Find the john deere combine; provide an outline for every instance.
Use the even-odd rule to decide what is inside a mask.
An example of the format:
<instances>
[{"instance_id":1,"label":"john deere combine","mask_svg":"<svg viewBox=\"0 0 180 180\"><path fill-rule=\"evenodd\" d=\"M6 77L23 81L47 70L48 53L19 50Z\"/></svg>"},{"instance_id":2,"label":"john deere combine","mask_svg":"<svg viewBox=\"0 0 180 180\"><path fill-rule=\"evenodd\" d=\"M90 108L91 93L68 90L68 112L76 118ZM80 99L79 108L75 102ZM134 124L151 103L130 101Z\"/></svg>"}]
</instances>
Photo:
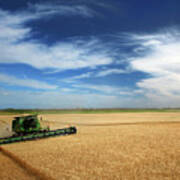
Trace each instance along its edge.
<instances>
[{"instance_id":1,"label":"john deere combine","mask_svg":"<svg viewBox=\"0 0 180 180\"><path fill-rule=\"evenodd\" d=\"M50 130L49 127L43 128L42 128L39 120L37 115L27 115L29 116L25 116L15 117L15 118L12 122L12 130L14 133L14 135L9 137L4 138L0 138L0 145L5 144L17 142L43 138L55 136L66 135L75 134L77 130L76 127L72 126L68 128L54 130Z\"/></svg>"}]
</instances>

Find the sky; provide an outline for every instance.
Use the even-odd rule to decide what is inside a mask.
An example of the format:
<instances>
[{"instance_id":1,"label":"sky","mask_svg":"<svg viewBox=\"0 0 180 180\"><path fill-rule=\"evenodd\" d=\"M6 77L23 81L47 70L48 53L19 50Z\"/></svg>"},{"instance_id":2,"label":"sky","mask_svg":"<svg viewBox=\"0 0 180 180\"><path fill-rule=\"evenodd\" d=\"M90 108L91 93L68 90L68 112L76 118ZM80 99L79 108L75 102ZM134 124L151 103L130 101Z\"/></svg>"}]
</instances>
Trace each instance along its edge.
<instances>
[{"instance_id":1,"label":"sky","mask_svg":"<svg viewBox=\"0 0 180 180\"><path fill-rule=\"evenodd\" d=\"M180 1L176 0L160 0L156 1L132 0L62 0L0 0L0 109L9 108L124 108L169 108L180 107Z\"/></svg>"}]
</instances>

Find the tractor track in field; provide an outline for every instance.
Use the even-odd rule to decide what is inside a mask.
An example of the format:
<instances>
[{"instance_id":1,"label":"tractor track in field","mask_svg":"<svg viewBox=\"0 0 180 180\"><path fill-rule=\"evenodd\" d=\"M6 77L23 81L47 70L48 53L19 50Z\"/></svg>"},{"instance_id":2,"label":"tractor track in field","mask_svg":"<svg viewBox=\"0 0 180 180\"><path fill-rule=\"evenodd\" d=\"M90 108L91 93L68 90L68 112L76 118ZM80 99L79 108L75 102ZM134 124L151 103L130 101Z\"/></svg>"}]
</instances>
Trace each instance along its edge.
<instances>
[{"instance_id":1,"label":"tractor track in field","mask_svg":"<svg viewBox=\"0 0 180 180\"><path fill-rule=\"evenodd\" d=\"M79 126L114 126L129 125L160 125L175 124L180 124L180 121L157 121L159 122L152 121L146 122L148 121L144 122L124 122L120 123L122 122L114 123L73 123L75 122L71 123L62 122L54 121L44 121L48 123L59 124L66 125L71 124Z\"/></svg>"},{"instance_id":2,"label":"tractor track in field","mask_svg":"<svg viewBox=\"0 0 180 180\"><path fill-rule=\"evenodd\" d=\"M25 171L26 174L31 178L31 177L38 180L53 180L55 179L41 172L37 169L33 167L25 161L20 158L13 153L2 147L0 147L0 153L2 154L12 161L12 162Z\"/></svg>"}]
</instances>

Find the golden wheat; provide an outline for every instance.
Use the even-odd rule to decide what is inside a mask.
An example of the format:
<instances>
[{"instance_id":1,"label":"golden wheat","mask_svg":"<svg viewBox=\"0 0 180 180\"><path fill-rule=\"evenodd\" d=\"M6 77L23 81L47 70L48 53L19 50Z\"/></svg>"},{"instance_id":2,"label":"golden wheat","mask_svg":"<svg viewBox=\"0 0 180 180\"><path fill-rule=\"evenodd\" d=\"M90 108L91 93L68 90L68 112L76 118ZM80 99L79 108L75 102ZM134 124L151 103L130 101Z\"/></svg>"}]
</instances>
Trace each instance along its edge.
<instances>
[{"instance_id":1,"label":"golden wheat","mask_svg":"<svg viewBox=\"0 0 180 180\"><path fill-rule=\"evenodd\" d=\"M3 180L19 180L17 179L26 180L33 180L37 179L33 176L29 174L28 173L28 172L17 165L18 164L14 162L7 156L3 154L5 153L0 152L0 179Z\"/></svg>"},{"instance_id":2,"label":"golden wheat","mask_svg":"<svg viewBox=\"0 0 180 180\"><path fill-rule=\"evenodd\" d=\"M14 154L25 162L29 163L32 167L36 169L42 174L48 175L56 179L126 179L130 180L131 179L139 180L144 179L154 179L158 180L171 179L171 180L180 179L180 113L123 113L121 114L91 114L87 115L83 114L75 115L47 115L46 118L47 122L55 129L69 124L78 124L78 134L70 136L58 137L19 143L3 146L4 149L9 151ZM160 123L150 123L152 122L162 122ZM172 121L175 123L168 123Z\"/></svg>"}]
</instances>

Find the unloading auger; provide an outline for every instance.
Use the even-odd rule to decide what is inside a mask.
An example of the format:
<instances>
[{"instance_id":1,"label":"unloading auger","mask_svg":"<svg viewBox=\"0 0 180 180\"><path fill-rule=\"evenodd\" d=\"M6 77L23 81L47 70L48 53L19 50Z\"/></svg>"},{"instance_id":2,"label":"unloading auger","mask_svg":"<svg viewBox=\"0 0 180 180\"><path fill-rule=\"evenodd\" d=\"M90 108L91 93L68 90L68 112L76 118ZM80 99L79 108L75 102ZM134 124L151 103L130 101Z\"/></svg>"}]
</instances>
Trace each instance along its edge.
<instances>
[{"instance_id":1,"label":"unloading auger","mask_svg":"<svg viewBox=\"0 0 180 180\"><path fill-rule=\"evenodd\" d=\"M56 136L66 135L75 134L77 133L77 131L76 127L73 126L66 128L54 130L50 130L49 127L44 127L46 128L41 127L41 125L37 115L30 115L26 116L21 116L15 117L15 118L12 122L12 130L14 133L14 135L9 137L1 138L0 139L0 145L23 141L31 140Z\"/></svg>"}]
</instances>

